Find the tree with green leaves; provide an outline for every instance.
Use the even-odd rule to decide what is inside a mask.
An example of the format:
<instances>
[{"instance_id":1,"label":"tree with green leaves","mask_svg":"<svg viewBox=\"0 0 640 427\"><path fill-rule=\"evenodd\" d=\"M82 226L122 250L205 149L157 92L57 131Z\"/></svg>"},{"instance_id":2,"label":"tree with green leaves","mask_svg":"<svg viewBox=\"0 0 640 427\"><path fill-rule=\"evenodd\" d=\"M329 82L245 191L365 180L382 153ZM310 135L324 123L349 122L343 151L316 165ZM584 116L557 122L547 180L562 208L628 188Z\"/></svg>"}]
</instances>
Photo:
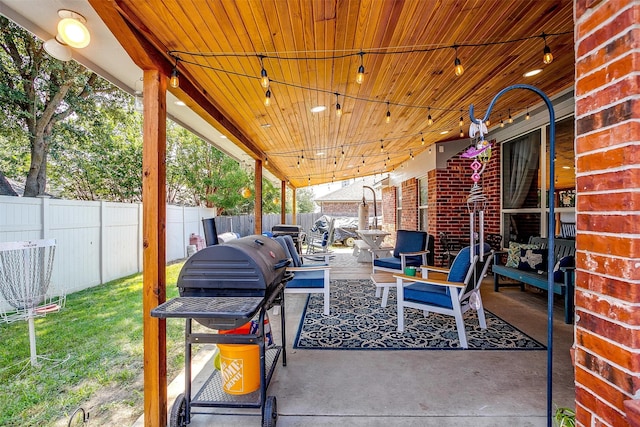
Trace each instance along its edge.
<instances>
[{"instance_id":1,"label":"tree with green leaves","mask_svg":"<svg viewBox=\"0 0 640 427\"><path fill-rule=\"evenodd\" d=\"M167 194L169 203L184 203L192 205L204 205L208 207L216 207L219 214L227 214L231 215L248 213L253 210L253 197L244 198L241 193L242 188L246 187L253 188L253 177L234 160L215 147L211 145L187 130L173 123L168 123L167 130Z\"/></svg>"},{"instance_id":2,"label":"tree with green leaves","mask_svg":"<svg viewBox=\"0 0 640 427\"><path fill-rule=\"evenodd\" d=\"M298 213L311 213L315 211L316 203L315 205L314 198L315 196L313 190L309 188L298 189L296 193L297 209Z\"/></svg>"},{"instance_id":3,"label":"tree with green leaves","mask_svg":"<svg viewBox=\"0 0 640 427\"><path fill-rule=\"evenodd\" d=\"M27 135L30 149L24 196L34 197L45 193L47 182L47 162L51 149L53 135L58 125L76 116L81 116L89 113L102 97L107 102L110 97L117 96L117 89L112 85L74 61L63 62L50 57L44 51L42 42L34 36L4 17L0 16L0 102L3 106L4 114L2 124L9 127L3 132L5 139L9 133L20 129Z\"/></svg>"}]
</instances>

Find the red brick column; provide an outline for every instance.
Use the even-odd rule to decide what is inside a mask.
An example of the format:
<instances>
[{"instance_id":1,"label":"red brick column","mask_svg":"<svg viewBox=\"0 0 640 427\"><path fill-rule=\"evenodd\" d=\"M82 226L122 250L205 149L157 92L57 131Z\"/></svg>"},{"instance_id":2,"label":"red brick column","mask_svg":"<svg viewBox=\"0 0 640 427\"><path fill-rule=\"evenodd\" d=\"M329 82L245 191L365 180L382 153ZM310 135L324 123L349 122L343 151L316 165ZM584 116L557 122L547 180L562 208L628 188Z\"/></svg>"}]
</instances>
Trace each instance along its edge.
<instances>
[{"instance_id":1,"label":"red brick column","mask_svg":"<svg viewBox=\"0 0 640 427\"><path fill-rule=\"evenodd\" d=\"M418 181L415 177L408 180L403 182L401 187L402 195L402 209L401 228L408 230L418 230Z\"/></svg>"},{"instance_id":2,"label":"red brick column","mask_svg":"<svg viewBox=\"0 0 640 427\"><path fill-rule=\"evenodd\" d=\"M382 190L382 229L393 234L396 230L397 203L397 198L396 187L384 187Z\"/></svg>"},{"instance_id":3,"label":"red brick column","mask_svg":"<svg viewBox=\"0 0 640 427\"><path fill-rule=\"evenodd\" d=\"M601 1L593 0L575 0L576 108L577 235L576 248L576 405L578 425L619 426L636 425L626 413L624 401L639 397L640 385L640 170L640 100L638 96L640 61L640 0Z\"/></svg>"}]
</instances>

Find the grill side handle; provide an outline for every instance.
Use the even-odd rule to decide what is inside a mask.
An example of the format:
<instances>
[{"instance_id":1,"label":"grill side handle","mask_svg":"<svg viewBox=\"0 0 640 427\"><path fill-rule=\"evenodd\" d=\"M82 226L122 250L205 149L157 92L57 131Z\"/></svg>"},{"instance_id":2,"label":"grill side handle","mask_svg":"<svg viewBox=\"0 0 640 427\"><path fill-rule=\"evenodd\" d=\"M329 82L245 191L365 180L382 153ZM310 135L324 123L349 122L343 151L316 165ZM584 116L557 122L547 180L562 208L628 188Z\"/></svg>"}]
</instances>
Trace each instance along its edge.
<instances>
[{"instance_id":1,"label":"grill side handle","mask_svg":"<svg viewBox=\"0 0 640 427\"><path fill-rule=\"evenodd\" d=\"M283 259L274 264L274 270L276 270L287 267L288 266L291 264L292 261L289 257L289 259Z\"/></svg>"}]
</instances>

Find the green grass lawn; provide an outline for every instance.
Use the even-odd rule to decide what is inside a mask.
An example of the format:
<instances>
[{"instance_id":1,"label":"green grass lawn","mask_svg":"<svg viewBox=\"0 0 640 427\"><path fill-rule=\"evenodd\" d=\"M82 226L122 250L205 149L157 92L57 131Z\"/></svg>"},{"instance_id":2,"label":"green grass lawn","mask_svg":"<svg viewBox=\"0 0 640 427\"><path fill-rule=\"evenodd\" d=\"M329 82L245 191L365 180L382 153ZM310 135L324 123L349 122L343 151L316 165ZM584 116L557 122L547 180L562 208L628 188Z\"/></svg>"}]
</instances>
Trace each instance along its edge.
<instances>
[{"instance_id":1,"label":"green grass lawn","mask_svg":"<svg viewBox=\"0 0 640 427\"><path fill-rule=\"evenodd\" d=\"M95 411L117 410L118 406L129 405L133 414L143 413L143 391L140 379L143 369L142 276L138 274L66 296L66 307L61 311L36 320L37 352L41 366L31 367L30 362L28 325L26 321L0 325L0 426L60 426L63 419L65 427L72 412L86 404L101 390L111 388L125 392L118 402L106 402ZM170 319L167 323L167 365L169 382L184 365L184 321ZM167 300L178 295L175 284L182 264L167 265ZM91 413L90 425L105 425L93 424L96 413Z\"/></svg>"}]
</instances>

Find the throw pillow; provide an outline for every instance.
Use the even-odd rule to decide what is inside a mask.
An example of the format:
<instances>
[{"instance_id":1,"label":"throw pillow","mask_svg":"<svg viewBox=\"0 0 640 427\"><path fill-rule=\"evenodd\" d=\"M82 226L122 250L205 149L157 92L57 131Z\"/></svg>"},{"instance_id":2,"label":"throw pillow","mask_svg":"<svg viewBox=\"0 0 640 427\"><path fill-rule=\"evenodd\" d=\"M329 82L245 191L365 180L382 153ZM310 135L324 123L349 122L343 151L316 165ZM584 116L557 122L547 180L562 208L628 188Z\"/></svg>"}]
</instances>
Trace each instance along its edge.
<instances>
[{"instance_id":1,"label":"throw pillow","mask_svg":"<svg viewBox=\"0 0 640 427\"><path fill-rule=\"evenodd\" d=\"M573 256L565 256L556 262L553 272L554 274L554 282L564 282L564 272L560 270L560 267L575 267L575 261Z\"/></svg>"},{"instance_id":2,"label":"throw pillow","mask_svg":"<svg viewBox=\"0 0 640 427\"><path fill-rule=\"evenodd\" d=\"M546 259L548 253L547 249L521 249L519 262L518 269L525 271L537 271L542 272L546 271L547 264Z\"/></svg>"},{"instance_id":3,"label":"throw pillow","mask_svg":"<svg viewBox=\"0 0 640 427\"><path fill-rule=\"evenodd\" d=\"M539 249L539 245L535 244L528 244L512 242L509 242L509 246L507 258L506 267L518 268L520 257L520 253L521 249Z\"/></svg>"}]
</instances>

